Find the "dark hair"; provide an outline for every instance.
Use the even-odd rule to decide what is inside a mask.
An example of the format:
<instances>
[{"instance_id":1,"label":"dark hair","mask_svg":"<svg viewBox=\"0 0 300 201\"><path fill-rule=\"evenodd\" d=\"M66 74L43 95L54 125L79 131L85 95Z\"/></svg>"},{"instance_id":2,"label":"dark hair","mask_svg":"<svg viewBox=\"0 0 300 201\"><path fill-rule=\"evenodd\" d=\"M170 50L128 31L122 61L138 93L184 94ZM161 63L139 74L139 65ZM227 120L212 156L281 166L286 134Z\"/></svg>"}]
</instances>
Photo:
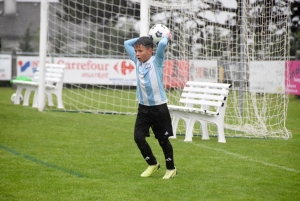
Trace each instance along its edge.
<instances>
[{"instance_id":1,"label":"dark hair","mask_svg":"<svg viewBox=\"0 0 300 201\"><path fill-rule=\"evenodd\" d=\"M134 46L138 46L142 45L146 47L147 48L153 48L153 41L150 37L146 36L142 36L144 37L140 37L134 44Z\"/></svg>"}]
</instances>

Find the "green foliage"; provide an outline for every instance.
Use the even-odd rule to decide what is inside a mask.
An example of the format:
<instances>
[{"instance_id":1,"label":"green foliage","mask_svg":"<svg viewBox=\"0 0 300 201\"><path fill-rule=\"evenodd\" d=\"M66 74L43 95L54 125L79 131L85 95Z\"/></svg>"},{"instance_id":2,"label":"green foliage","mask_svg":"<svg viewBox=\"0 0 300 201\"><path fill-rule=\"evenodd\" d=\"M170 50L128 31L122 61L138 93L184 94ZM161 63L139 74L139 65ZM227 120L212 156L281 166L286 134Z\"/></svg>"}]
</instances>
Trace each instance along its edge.
<instances>
[{"instance_id":1,"label":"green foliage","mask_svg":"<svg viewBox=\"0 0 300 201\"><path fill-rule=\"evenodd\" d=\"M125 53L124 46L124 40L131 38L139 37L138 33L133 32L135 31L126 32L116 28L113 28L112 25L108 27L107 26L100 28L97 31L91 30L89 34L85 39L86 44L85 48L76 53L81 54L87 53L91 55L122 55Z\"/></svg>"},{"instance_id":2,"label":"green foliage","mask_svg":"<svg viewBox=\"0 0 300 201\"><path fill-rule=\"evenodd\" d=\"M299 0L295 0L291 2L291 8L290 6L291 13L291 17L292 21L291 26L291 31L294 33L298 32L299 27L300 11L300 2Z\"/></svg>"},{"instance_id":3,"label":"green foliage","mask_svg":"<svg viewBox=\"0 0 300 201\"><path fill-rule=\"evenodd\" d=\"M61 27L58 31L58 35L55 37L54 46L54 52L60 54L60 53L64 53L66 48L65 46L67 43L67 37L65 33L63 31Z\"/></svg>"},{"instance_id":4,"label":"green foliage","mask_svg":"<svg viewBox=\"0 0 300 201\"><path fill-rule=\"evenodd\" d=\"M226 144L217 143L217 138L212 138L207 141L203 141L198 137L194 137L192 143L185 143L182 136L171 140L175 154L175 163L179 173L176 178L166 181L161 179L165 172L165 168L163 164L160 171L149 178L140 178L140 174L147 166L139 152L133 140L133 128L136 116L116 115L103 115L40 111L34 108L15 105L10 102L10 97L14 90L10 88L0 88L0 117L1 121L0 144L0 200L6 201L21 200L65 200L108 200L112 201L127 200L133 201L148 200L171 200L176 201L193 200L300 200L300 164L299 155L300 131L299 127L300 117L299 100L291 98L289 106L287 126L293 133L293 138L289 140L268 140L228 138ZM153 135L148 140L159 161L164 164L162 151Z\"/></svg>"},{"instance_id":5,"label":"green foliage","mask_svg":"<svg viewBox=\"0 0 300 201\"><path fill-rule=\"evenodd\" d=\"M5 51L9 51L9 50L5 45L5 38L0 35L0 52Z\"/></svg>"},{"instance_id":6,"label":"green foliage","mask_svg":"<svg viewBox=\"0 0 300 201\"><path fill-rule=\"evenodd\" d=\"M22 37L20 42L19 43L19 47L21 51L26 52L33 52L34 50L32 46L31 47L31 42L33 38L31 31L31 25L29 25L26 30L24 35Z\"/></svg>"},{"instance_id":7,"label":"green foliage","mask_svg":"<svg viewBox=\"0 0 300 201\"><path fill-rule=\"evenodd\" d=\"M290 46L290 54L291 56L295 56L297 50L300 50L300 31L299 31L295 33L291 33Z\"/></svg>"},{"instance_id":8,"label":"green foliage","mask_svg":"<svg viewBox=\"0 0 300 201\"><path fill-rule=\"evenodd\" d=\"M268 28L272 25L276 25L276 30L284 29L286 25L287 12L279 8L283 5L287 5L283 0L279 1L274 0L266 2L266 5L262 8L262 1L245 2L237 0L237 8L228 7L219 1L205 1L205 6L193 9L194 14L192 18L183 17L180 21L182 23L177 22L182 10L180 9L167 10L170 15L166 16L166 23L172 31L173 36L171 52L175 57L182 57L187 55L193 56L192 44L198 47L199 53L195 51L195 55L203 56L222 56L222 51L229 51L233 54L240 53L240 43L242 7L242 3L249 5L247 27L245 31L252 32L247 34L256 36L247 42L251 56L256 56L259 52L263 52L266 57L284 57L287 46L284 33L278 37L273 35ZM112 31L107 28L101 28L96 31L91 31L86 41L87 47L80 50L80 53L85 53L98 55L117 54L124 53L122 43L116 43L123 34L118 35L116 30L113 30L118 21L117 19L124 16L128 18L134 18L139 21L140 15L140 4L125 0L107 0L103 1L85 0L60 0L63 6L63 13L57 13L59 19L77 24L88 21L104 27L108 26L112 28ZM212 11L212 13L225 12L234 14L228 16L225 23L209 20L200 14L208 11ZM152 6L150 8L150 16L154 13L161 13L166 12L166 10ZM291 3L292 8L292 17L297 17L299 12L295 10L299 3ZM226 41L222 39L219 32L225 29L229 31ZM191 24L195 24L195 27L190 30L183 26L186 23ZM183 40L190 44L182 47ZM209 27L214 27L215 31L212 34ZM299 23L292 22L292 26ZM194 41L191 39L196 37L199 37ZM97 41L100 37L104 40ZM261 24L265 26L256 26ZM275 16L273 17L265 17L267 16ZM205 27L202 23L205 22ZM250 43L253 39L253 44ZM61 46L57 45L58 49Z\"/></svg>"},{"instance_id":9,"label":"green foliage","mask_svg":"<svg viewBox=\"0 0 300 201\"><path fill-rule=\"evenodd\" d=\"M125 31L120 27L116 28L118 22L118 18L126 15L139 20L140 14L139 9L139 5L125 0L120 1L116 0L95 1L89 0L60 0L63 6L63 13L56 13L57 17L63 22L71 22L75 24L83 24L88 21L96 25L90 30L87 36L81 36L85 44L83 48L76 52L78 54L89 54L91 57L101 55L124 55L125 53L123 44L125 39L131 38L140 36L134 31ZM74 52L66 47L67 39L61 28L58 35L55 39L54 44L54 53L67 53Z\"/></svg>"},{"instance_id":10,"label":"green foliage","mask_svg":"<svg viewBox=\"0 0 300 201\"><path fill-rule=\"evenodd\" d=\"M64 14L58 16L65 21L69 21L77 24L82 22L83 19L90 19L91 22L102 24L105 24L111 20L111 19L119 17L123 15L128 15L133 17L139 19L140 15L139 8L139 4L130 3L129 1L125 0L108 0L102 1L96 0L59 0L63 5Z\"/></svg>"}]
</instances>

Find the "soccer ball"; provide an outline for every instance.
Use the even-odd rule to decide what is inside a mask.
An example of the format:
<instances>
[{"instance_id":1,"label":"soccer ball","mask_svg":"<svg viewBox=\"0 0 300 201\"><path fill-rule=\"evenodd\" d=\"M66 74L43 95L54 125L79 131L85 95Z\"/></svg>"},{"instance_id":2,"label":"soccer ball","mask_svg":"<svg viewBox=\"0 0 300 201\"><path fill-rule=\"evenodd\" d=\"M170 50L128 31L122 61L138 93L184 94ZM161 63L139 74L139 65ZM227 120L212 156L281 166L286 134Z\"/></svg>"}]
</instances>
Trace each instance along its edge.
<instances>
[{"instance_id":1,"label":"soccer ball","mask_svg":"<svg viewBox=\"0 0 300 201\"><path fill-rule=\"evenodd\" d=\"M157 43L165 36L167 36L170 31L169 28L164 25L160 24L155 24L154 27L153 25L149 31L149 36L153 39L153 43L155 44L159 44Z\"/></svg>"},{"instance_id":2,"label":"soccer ball","mask_svg":"<svg viewBox=\"0 0 300 201\"><path fill-rule=\"evenodd\" d=\"M16 97L16 93L14 93L13 95L12 93L11 100L13 104L14 102ZM23 97L21 93L20 96L20 104L23 100Z\"/></svg>"}]
</instances>

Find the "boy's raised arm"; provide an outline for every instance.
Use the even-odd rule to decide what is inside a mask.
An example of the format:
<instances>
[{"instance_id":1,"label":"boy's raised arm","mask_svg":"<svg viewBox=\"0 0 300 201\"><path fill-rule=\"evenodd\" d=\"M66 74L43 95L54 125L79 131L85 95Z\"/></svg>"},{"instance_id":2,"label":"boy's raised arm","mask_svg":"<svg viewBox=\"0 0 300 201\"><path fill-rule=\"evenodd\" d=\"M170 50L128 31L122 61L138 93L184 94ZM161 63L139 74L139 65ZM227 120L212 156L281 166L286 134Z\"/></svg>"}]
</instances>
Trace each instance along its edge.
<instances>
[{"instance_id":1,"label":"boy's raised arm","mask_svg":"<svg viewBox=\"0 0 300 201\"><path fill-rule=\"evenodd\" d=\"M164 38L159 42L156 53L156 57L162 60L163 58L164 60L164 55L165 49L167 45L169 40L171 40L172 35L171 34L169 31L168 36L164 36Z\"/></svg>"},{"instance_id":2,"label":"boy's raised arm","mask_svg":"<svg viewBox=\"0 0 300 201\"><path fill-rule=\"evenodd\" d=\"M131 60L135 61L136 59L134 47L133 47L135 43L139 38L133 38L135 39L130 39L125 41L124 43L125 49L129 56Z\"/></svg>"}]
</instances>

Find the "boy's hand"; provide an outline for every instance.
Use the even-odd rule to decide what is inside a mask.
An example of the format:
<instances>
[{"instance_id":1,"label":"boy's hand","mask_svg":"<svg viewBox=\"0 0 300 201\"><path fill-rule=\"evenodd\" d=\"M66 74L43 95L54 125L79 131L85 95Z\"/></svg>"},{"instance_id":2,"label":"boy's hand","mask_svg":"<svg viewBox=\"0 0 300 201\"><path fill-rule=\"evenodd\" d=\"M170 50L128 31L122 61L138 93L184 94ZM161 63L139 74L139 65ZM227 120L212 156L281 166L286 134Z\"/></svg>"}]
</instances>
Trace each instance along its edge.
<instances>
[{"instance_id":1,"label":"boy's hand","mask_svg":"<svg viewBox=\"0 0 300 201\"><path fill-rule=\"evenodd\" d=\"M168 37L168 41L171 41L172 36L170 31L167 35Z\"/></svg>"}]
</instances>

